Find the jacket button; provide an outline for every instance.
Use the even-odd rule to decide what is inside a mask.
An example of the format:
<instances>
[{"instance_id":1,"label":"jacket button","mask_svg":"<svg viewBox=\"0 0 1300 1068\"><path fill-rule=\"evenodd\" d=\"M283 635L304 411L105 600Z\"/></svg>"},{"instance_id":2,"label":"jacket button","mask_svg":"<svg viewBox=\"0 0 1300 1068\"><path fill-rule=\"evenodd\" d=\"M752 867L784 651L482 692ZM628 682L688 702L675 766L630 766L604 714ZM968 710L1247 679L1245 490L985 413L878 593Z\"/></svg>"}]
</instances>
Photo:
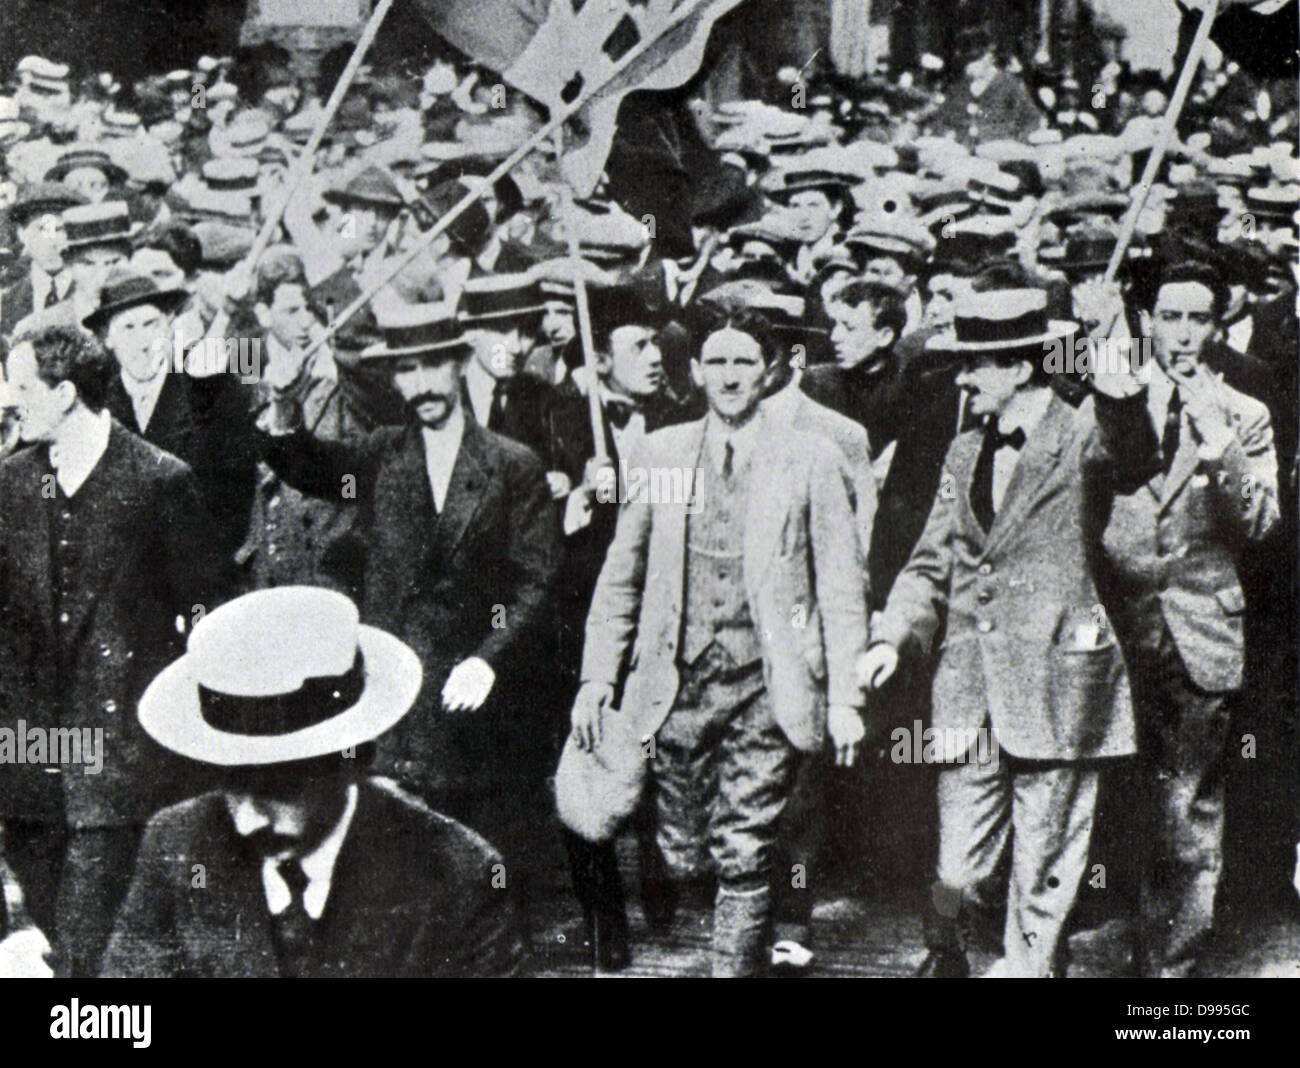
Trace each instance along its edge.
<instances>
[{"instance_id":1,"label":"jacket button","mask_svg":"<svg viewBox=\"0 0 1300 1068\"><path fill-rule=\"evenodd\" d=\"M100 653L102 657L109 657L111 654L111 648L107 645L101 645Z\"/></svg>"},{"instance_id":2,"label":"jacket button","mask_svg":"<svg viewBox=\"0 0 1300 1068\"><path fill-rule=\"evenodd\" d=\"M70 615L66 612L62 612L59 617L59 621L64 624L67 624L70 620Z\"/></svg>"},{"instance_id":3,"label":"jacket button","mask_svg":"<svg viewBox=\"0 0 1300 1068\"><path fill-rule=\"evenodd\" d=\"M994 628L993 620L985 619L980 619L977 623L977 630L981 633L987 634L991 632Z\"/></svg>"},{"instance_id":4,"label":"jacket button","mask_svg":"<svg viewBox=\"0 0 1300 1068\"><path fill-rule=\"evenodd\" d=\"M112 713L117 711L117 704L115 700L110 699L104 702L104 711Z\"/></svg>"},{"instance_id":5,"label":"jacket button","mask_svg":"<svg viewBox=\"0 0 1300 1068\"><path fill-rule=\"evenodd\" d=\"M987 604L992 600L993 594L991 590L987 589L981 589L977 596L978 603Z\"/></svg>"},{"instance_id":6,"label":"jacket button","mask_svg":"<svg viewBox=\"0 0 1300 1068\"><path fill-rule=\"evenodd\" d=\"M988 576L992 574L992 566L988 563L982 563L978 569L978 573L983 576Z\"/></svg>"}]
</instances>

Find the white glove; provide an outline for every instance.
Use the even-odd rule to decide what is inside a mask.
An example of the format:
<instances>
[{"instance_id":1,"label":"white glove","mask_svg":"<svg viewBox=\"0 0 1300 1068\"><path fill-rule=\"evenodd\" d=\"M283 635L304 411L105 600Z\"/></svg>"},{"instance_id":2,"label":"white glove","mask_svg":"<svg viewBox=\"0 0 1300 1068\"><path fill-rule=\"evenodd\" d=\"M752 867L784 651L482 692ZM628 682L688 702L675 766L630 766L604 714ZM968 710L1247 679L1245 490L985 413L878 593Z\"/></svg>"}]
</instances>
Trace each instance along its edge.
<instances>
[{"instance_id":1,"label":"white glove","mask_svg":"<svg viewBox=\"0 0 1300 1068\"><path fill-rule=\"evenodd\" d=\"M488 663L480 658L470 657L456 665L450 674L442 690L442 699L445 710L453 712L464 711L474 711L481 707L488 697L495 682L495 673Z\"/></svg>"}]
</instances>

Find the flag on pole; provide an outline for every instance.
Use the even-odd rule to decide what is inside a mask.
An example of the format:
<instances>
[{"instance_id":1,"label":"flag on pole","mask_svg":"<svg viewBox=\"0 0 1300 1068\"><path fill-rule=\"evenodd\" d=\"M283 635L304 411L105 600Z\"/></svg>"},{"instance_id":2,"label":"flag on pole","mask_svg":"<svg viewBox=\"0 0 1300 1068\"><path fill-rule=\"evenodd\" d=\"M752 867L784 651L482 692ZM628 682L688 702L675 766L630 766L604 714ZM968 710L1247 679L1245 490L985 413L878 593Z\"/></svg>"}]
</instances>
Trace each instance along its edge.
<instances>
[{"instance_id":1,"label":"flag on pole","mask_svg":"<svg viewBox=\"0 0 1300 1068\"><path fill-rule=\"evenodd\" d=\"M562 166L567 180L579 196L590 196L599 181L615 135L618 107L625 94L634 90L664 90L682 85L698 71L710 31L717 19L739 5L743 0L416 0L437 34L476 60L499 73L504 81L557 113L577 99L584 89L610 79L585 105L568 137Z\"/></svg>"}]
</instances>

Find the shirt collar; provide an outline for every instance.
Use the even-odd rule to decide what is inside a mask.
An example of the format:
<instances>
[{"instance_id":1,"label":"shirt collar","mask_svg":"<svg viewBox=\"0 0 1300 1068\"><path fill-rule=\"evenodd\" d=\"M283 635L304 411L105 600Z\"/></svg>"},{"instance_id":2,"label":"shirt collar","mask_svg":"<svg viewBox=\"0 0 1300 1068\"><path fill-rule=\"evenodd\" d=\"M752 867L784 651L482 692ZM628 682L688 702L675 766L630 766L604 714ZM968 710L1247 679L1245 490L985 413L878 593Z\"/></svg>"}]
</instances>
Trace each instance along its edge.
<instances>
[{"instance_id":1,"label":"shirt collar","mask_svg":"<svg viewBox=\"0 0 1300 1068\"><path fill-rule=\"evenodd\" d=\"M107 410L96 412L85 410L72 415L60 430L59 438L49 446L50 463L57 473L58 480L65 493L70 496L80 487L99 462L107 448L111 427L111 420Z\"/></svg>"},{"instance_id":2,"label":"shirt collar","mask_svg":"<svg viewBox=\"0 0 1300 1068\"><path fill-rule=\"evenodd\" d=\"M448 450L454 457L463 436L464 424L464 415L463 406L458 404L442 427L434 428L421 425L421 435L427 446L432 446L439 450Z\"/></svg>"},{"instance_id":3,"label":"shirt collar","mask_svg":"<svg viewBox=\"0 0 1300 1068\"><path fill-rule=\"evenodd\" d=\"M706 419L705 436L705 446L717 470L721 473L725 457L725 445L730 442L733 452L733 470L745 464L753 452L762 433L763 411L761 406L744 426L733 429L711 411Z\"/></svg>"},{"instance_id":4,"label":"shirt collar","mask_svg":"<svg viewBox=\"0 0 1300 1068\"><path fill-rule=\"evenodd\" d=\"M1023 390L1016 393L1008 407L998 418L998 429L1005 434L1011 433L1018 429L1022 430L1028 439L1045 414L1053 396L1051 389L1044 387L1031 390Z\"/></svg>"},{"instance_id":5,"label":"shirt collar","mask_svg":"<svg viewBox=\"0 0 1300 1068\"><path fill-rule=\"evenodd\" d=\"M355 782L348 785L344 809L336 825L314 850L300 859L300 865L312 885L322 881L327 887L331 881L334 868L356 810L359 797L359 786Z\"/></svg>"}]
</instances>

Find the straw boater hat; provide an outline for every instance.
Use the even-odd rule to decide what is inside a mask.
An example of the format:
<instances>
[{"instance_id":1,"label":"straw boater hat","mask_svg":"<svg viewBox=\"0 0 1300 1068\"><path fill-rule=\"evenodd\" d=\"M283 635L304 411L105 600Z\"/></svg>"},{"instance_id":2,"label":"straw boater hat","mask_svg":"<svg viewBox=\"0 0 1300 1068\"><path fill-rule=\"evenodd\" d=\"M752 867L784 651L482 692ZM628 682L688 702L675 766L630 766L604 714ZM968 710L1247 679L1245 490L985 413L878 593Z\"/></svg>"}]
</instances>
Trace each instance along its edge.
<instances>
[{"instance_id":1,"label":"straw boater hat","mask_svg":"<svg viewBox=\"0 0 1300 1068\"><path fill-rule=\"evenodd\" d=\"M291 586L256 591L229 602L208 613L190 633L186 654L163 670L146 689L137 711L142 728L163 747L194 760L225 767L272 765L325 757L374 740L399 722L414 703L422 682L422 667L414 651L390 633L359 623L358 607L343 594L317 587Z\"/></svg>"},{"instance_id":2,"label":"straw boater hat","mask_svg":"<svg viewBox=\"0 0 1300 1068\"><path fill-rule=\"evenodd\" d=\"M64 152L53 167L44 176L45 182L61 182L74 170L88 168L99 170L111 184L120 184L126 180L128 173L113 160L106 151L90 147L78 147Z\"/></svg>"},{"instance_id":3,"label":"straw boater hat","mask_svg":"<svg viewBox=\"0 0 1300 1068\"><path fill-rule=\"evenodd\" d=\"M526 272L488 276L467 281L462 291L459 318L464 325L489 327L516 319L540 316L546 311L546 302L534 277Z\"/></svg>"},{"instance_id":4,"label":"straw boater hat","mask_svg":"<svg viewBox=\"0 0 1300 1068\"><path fill-rule=\"evenodd\" d=\"M926 349L970 354L989 353L1027 348L1063 340L1075 333L1077 328L1073 322L1049 320L1047 313L1047 295L1044 290L1025 288L972 293L958 302L954 309L954 332L950 335L942 334L929 338Z\"/></svg>"},{"instance_id":5,"label":"straw boater hat","mask_svg":"<svg viewBox=\"0 0 1300 1068\"><path fill-rule=\"evenodd\" d=\"M101 203L71 207L64 211L62 216L67 238L66 248L70 250L95 246L128 243L144 228L142 223L132 222L127 205L120 201L106 201Z\"/></svg>"},{"instance_id":6,"label":"straw boater hat","mask_svg":"<svg viewBox=\"0 0 1300 1068\"><path fill-rule=\"evenodd\" d=\"M361 350L359 358L363 360L387 359L421 355L455 358L469 353L470 347L464 339L461 324L454 315L448 315L442 304L409 304L378 322L382 340Z\"/></svg>"}]
</instances>

